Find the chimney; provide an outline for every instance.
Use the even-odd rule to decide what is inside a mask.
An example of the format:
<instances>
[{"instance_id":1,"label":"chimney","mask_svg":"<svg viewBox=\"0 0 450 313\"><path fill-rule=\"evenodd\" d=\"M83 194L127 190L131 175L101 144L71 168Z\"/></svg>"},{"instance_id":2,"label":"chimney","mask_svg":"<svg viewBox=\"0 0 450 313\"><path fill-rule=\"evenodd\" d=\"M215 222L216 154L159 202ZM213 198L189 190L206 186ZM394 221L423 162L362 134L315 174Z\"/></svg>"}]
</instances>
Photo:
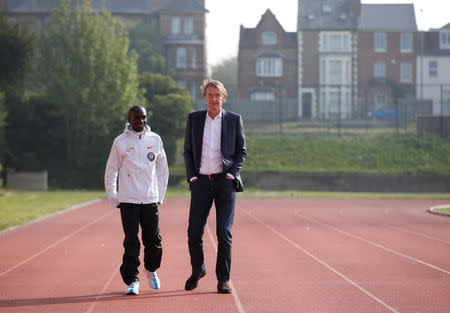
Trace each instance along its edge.
<instances>
[{"instance_id":1,"label":"chimney","mask_svg":"<svg viewBox=\"0 0 450 313\"><path fill-rule=\"evenodd\" d=\"M352 0L352 10L354 14L358 17L360 17L361 13L361 1L359 0Z\"/></svg>"}]
</instances>

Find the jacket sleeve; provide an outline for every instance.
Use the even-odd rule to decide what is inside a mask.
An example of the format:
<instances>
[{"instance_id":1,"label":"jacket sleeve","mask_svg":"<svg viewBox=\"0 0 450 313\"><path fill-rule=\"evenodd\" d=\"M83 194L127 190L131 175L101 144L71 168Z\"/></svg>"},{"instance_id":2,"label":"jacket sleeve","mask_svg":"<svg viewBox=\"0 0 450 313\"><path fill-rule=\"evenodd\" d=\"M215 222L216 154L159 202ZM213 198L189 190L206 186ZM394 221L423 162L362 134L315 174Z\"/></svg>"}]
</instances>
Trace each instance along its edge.
<instances>
[{"instance_id":1,"label":"jacket sleeve","mask_svg":"<svg viewBox=\"0 0 450 313\"><path fill-rule=\"evenodd\" d=\"M186 175L187 180L189 183L190 178L196 175L195 172L194 159L194 155L192 137L192 128L191 115L189 115L187 119L186 126L185 134L184 147L184 156Z\"/></svg>"},{"instance_id":2,"label":"jacket sleeve","mask_svg":"<svg viewBox=\"0 0 450 313\"><path fill-rule=\"evenodd\" d=\"M159 148L158 154L158 158L156 160L156 172L158 184L158 202L162 205L167 188L168 184L169 173L167 159L161 138L158 146Z\"/></svg>"},{"instance_id":3,"label":"jacket sleeve","mask_svg":"<svg viewBox=\"0 0 450 313\"><path fill-rule=\"evenodd\" d=\"M122 162L116 140L115 140L112 146L107 162L105 172L104 182L105 186L105 190L108 198L112 203L113 207L117 207L119 203L117 192L117 179L118 175Z\"/></svg>"},{"instance_id":4,"label":"jacket sleeve","mask_svg":"<svg viewBox=\"0 0 450 313\"><path fill-rule=\"evenodd\" d=\"M231 168L230 173L234 175L236 177L239 173L244 164L247 152L246 147L246 143L244 131L243 121L241 116L239 115L236 132L235 152L236 154L234 160L232 170Z\"/></svg>"}]
</instances>

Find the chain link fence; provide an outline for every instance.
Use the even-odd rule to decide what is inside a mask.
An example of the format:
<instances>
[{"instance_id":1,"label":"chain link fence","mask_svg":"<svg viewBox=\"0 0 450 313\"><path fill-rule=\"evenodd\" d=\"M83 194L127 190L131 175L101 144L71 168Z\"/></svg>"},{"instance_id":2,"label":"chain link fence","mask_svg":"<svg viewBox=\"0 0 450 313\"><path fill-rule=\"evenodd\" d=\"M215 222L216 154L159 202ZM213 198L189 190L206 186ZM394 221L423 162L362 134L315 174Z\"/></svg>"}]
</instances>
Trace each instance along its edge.
<instances>
[{"instance_id":1,"label":"chain link fence","mask_svg":"<svg viewBox=\"0 0 450 313\"><path fill-rule=\"evenodd\" d=\"M245 124L247 135L280 134L290 135L313 134L359 135L370 134L392 134L408 132L426 131L431 127L435 133L445 137L448 120L444 117L450 115L450 84L432 84L418 86L414 89L411 85L405 86L387 82L378 82L366 86L334 85L317 85L299 86L298 90L301 96L297 98L279 97L273 96L271 100L263 101L254 101L246 99L228 99L223 108L242 114ZM207 108L204 101L198 100L195 106L195 110ZM418 123L418 118L435 117L424 123ZM429 126L424 129L418 129L419 124Z\"/></svg>"}]
</instances>

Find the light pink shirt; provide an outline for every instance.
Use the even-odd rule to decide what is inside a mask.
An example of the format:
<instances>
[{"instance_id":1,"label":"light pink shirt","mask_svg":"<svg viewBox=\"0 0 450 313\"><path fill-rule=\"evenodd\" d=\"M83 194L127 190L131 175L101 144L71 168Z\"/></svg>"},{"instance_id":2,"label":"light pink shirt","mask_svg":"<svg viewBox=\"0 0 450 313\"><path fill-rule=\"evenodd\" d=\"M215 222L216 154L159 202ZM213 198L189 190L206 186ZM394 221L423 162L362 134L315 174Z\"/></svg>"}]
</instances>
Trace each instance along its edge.
<instances>
[{"instance_id":1,"label":"light pink shirt","mask_svg":"<svg viewBox=\"0 0 450 313\"><path fill-rule=\"evenodd\" d=\"M205 175L219 173L223 172L223 168L221 146L222 115L222 110L213 120L209 115L207 111L206 118L204 127L204 131L202 145L202 151L200 169L200 173Z\"/></svg>"}]
</instances>

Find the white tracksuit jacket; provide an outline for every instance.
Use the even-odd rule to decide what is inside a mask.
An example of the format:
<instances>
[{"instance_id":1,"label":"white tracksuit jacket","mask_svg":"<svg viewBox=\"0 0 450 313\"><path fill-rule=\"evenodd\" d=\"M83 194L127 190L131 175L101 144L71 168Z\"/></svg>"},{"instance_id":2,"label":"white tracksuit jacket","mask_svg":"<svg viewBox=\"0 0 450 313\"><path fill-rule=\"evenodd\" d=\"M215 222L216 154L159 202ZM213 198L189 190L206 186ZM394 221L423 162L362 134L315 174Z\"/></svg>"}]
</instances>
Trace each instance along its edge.
<instances>
[{"instance_id":1,"label":"white tracksuit jacket","mask_svg":"<svg viewBox=\"0 0 450 313\"><path fill-rule=\"evenodd\" d=\"M115 208L120 202L127 203L147 204L152 203L162 203L164 198L167 187L169 174L166 156L163 146L163 142L158 134L151 132L150 128L147 124L142 132L135 132L127 122L124 133L115 138L110 153L106 166L104 182L107 195ZM118 183L118 191L117 188L117 176L119 176Z\"/></svg>"}]
</instances>

